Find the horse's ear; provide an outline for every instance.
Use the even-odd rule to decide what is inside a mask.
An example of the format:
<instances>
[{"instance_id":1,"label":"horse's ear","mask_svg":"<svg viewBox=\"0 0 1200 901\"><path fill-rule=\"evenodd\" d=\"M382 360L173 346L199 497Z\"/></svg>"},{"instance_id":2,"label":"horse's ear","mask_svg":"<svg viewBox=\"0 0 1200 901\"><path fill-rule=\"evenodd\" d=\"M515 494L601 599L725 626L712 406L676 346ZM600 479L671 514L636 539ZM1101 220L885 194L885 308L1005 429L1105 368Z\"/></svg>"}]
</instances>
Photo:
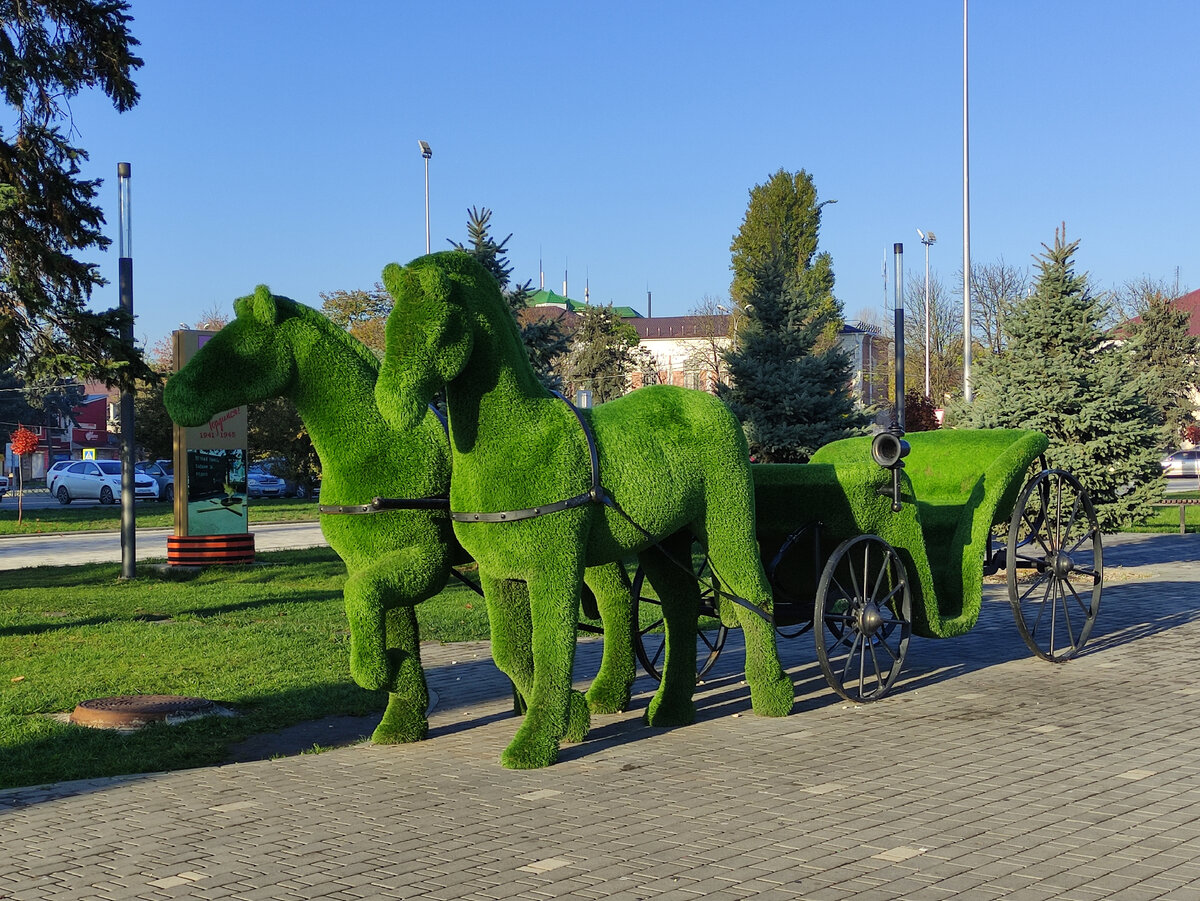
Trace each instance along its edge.
<instances>
[{"instance_id":1,"label":"horse's ear","mask_svg":"<svg viewBox=\"0 0 1200 901\"><path fill-rule=\"evenodd\" d=\"M280 313L279 307L274 296L266 285L259 285L252 296L247 299L246 312L264 325L273 326L279 321Z\"/></svg>"}]
</instances>

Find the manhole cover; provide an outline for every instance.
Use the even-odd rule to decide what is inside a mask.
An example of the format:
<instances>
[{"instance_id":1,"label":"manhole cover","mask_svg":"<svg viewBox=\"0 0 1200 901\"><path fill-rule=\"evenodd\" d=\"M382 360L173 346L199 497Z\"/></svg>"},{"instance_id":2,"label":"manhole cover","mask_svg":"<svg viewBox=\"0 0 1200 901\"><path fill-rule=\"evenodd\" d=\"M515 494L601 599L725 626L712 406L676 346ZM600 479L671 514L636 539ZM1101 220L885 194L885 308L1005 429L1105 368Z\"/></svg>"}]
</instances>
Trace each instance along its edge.
<instances>
[{"instance_id":1,"label":"manhole cover","mask_svg":"<svg viewBox=\"0 0 1200 901\"><path fill-rule=\"evenodd\" d=\"M88 700L78 704L70 716L70 723L97 728L134 729L154 722L172 722L220 713L220 709L211 701L202 698L168 695L129 695Z\"/></svg>"}]
</instances>

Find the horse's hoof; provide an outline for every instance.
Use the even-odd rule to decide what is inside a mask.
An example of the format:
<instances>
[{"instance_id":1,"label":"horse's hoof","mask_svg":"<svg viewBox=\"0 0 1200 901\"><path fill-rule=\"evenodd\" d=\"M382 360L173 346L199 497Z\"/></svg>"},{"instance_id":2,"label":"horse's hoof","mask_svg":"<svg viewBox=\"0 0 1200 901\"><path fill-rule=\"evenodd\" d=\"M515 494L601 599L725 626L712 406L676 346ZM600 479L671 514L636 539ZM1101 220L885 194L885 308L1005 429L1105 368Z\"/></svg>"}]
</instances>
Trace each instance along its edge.
<instances>
[{"instance_id":1,"label":"horse's hoof","mask_svg":"<svg viewBox=\"0 0 1200 901\"><path fill-rule=\"evenodd\" d=\"M691 698L677 701L661 698L657 694L651 701L643 717L643 722L647 725L659 728L667 728L691 725L695 720L695 705Z\"/></svg>"},{"instance_id":2,"label":"horse's hoof","mask_svg":"<svg viewBox=\"0 0 1200 901\"><path fill-rule=\"evenodd\" d=\"M784 673L779 677L764 684L751 684L751 692L752 708L756 715L765 716L782 717L790 714L794 704L794 687L790 678Z\"/></svg>"},{"instance_id":3,"label":"horse's hoof","mask_svg":"<svg viewBox=\"0 0 1200 901\"><path fill-rule=\"evenodd\" d=\"M564 736L564 740L571 743L581 742L585 738L590 727L590 715L588 702L582 693L572 690L570 695L568 721L567 728Z\"/></svg>"},{"instance_id":4,"label":"horse's hoof","mask_svg":"<svg viewBox=\"0 0 1200 901\"><path fill-rule=\"evenodd\" d=\"M532 741L520 741L516 739L502 752L501 761L502 766L509 769L533 769L545 767L553 764L557 758L558 748L556 744L548 744Z\"/></svg>"},{"instance_id":5,"label":"horse's hoof","mask_svg":"<svg viewBox=\"0 0 1200 901\"><path fill-rule=\"evenodd\" d=\"M631 697L632 683L595 681L585 695L590 711L595 714L610 714L622 712L627 709Z\"/></svg>"},{"instance_id":6,"label":"horse's hoof","mask_svg":"<svg viewBox=\"0 0 1200 901\"><path fill-rule=\"evenodd\" d=\"M423 740L427 737L428 729L428 723L424 716L418 718L390 717L385 713L385 717L373 732L371 739L372 743L380 745L410 743Z\"/></svg>"}]
</instances>

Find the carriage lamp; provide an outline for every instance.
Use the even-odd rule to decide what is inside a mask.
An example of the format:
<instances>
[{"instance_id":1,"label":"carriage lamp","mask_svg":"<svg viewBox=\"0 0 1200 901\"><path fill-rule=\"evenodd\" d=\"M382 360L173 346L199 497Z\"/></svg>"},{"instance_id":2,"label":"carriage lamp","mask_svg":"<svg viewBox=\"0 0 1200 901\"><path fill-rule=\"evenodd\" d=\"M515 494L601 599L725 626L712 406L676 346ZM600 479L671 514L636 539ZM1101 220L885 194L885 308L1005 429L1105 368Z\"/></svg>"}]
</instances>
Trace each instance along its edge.
<instances>
[{"instance_id":1,"label":"carriage lamp","mask_svg":"<svg viewBox=\"0 0 1200 901\"><path fill-rule=\"evenodd\" d=\"M904 467L903 459L910 453L910 445L903 437L904 431L894 423L890 428L877 434L873 439L871 445L871 455L875 462L883 468L892 470L892 486L879 489L881 494L892 499L892 512L899 512L902 508L901 497L900 472Z\"/></svg>"}]
</instances>

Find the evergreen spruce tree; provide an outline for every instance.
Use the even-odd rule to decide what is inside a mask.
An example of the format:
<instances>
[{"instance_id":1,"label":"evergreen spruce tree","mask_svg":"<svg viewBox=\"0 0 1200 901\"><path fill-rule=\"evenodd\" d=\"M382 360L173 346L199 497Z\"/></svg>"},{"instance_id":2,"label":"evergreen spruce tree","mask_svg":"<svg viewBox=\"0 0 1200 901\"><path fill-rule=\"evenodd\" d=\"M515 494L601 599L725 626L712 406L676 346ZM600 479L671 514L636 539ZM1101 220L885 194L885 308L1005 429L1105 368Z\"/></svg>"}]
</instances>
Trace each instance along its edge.
<instances>
[{"instance_id":1,"label":"evergreen spruce tree","mask_svg":"<svg viewBox=\"0 0 1200 901\"><path fill-rule=\"evenodd\" d=\"M802 170L793 174L780 169L767 182L752 189L747 214L731 246L734 276L730 294L742 313L737 332L738 346L726 354L730 384L717 390L742 423L753 455L762 462L804 462L823 444L861 432L868 420L850 394L851 359L837 346L837 334L842 322L841 308L833 293L834 278L830 254L817 251L822 206L810 176Z\"/></svg>"},{"instance_id":2,"label":"evergreen spruce tree","mask_svg":"<svg viewBox=\"0 0 1200 901\"><path fill-rule=\"evenodd\" d=\"M512 267L507 260L507 245L513 234L498 242L490 234L491 209L470 207L468 211L468 243L464 244L448 238L450 244L457 249L471 254L496 278L518 324L532 364L540 380L551 390L558 390L562 383L555 369L555 361L569 350L570 343L555 320L530 320L522 322L519 314L528 307L531 282L511 286Z\"/></svg>"},{"instance_id":3,"label":"evergreen spruce tree","mask_svg":"<svg viewBox=\"0 0 1200 901\"><path fill-rule=\"evenodd\" d=\"M1080 242L1066 242L1065 226L1039 260L1034 293L1014 305L1006 317L1007 346L1003 353L981 359L974 381L975 401L963 410L962 424L980 427L1036 429L1050 438L1049 465L1069 471L1089 490L1103 529L1112 530L1143 518L1161 494L1159 452L1161 416L1146 400L1129 351L1113 344L1102 325L1108 312L1103 302L1091 293L1086 274L1076 274L1072 261Z\"/></svg>"},{"instance_id":4,"label":"evergreen spruce tree","mask_svg":"<svg viewBox=\"0 0 1200 901\"><path fill-rule=\"evenodd\" d=\"M1184 428L1195 421L1192 414L1194 408L1188 395L1196 386L1196 376L1193 368L1200 351L1200 340L1189 334L1190 316L1186 311L1175 308L1166 295L1156 292L1147 297L1146 306L1141 310L1140 321L1131 324L1129 346L1137 372L1141 374L1147 401L1159 411L1164 421L1163 448L1175 446L1182 437Z\"/></svg>"}]
</instances>

